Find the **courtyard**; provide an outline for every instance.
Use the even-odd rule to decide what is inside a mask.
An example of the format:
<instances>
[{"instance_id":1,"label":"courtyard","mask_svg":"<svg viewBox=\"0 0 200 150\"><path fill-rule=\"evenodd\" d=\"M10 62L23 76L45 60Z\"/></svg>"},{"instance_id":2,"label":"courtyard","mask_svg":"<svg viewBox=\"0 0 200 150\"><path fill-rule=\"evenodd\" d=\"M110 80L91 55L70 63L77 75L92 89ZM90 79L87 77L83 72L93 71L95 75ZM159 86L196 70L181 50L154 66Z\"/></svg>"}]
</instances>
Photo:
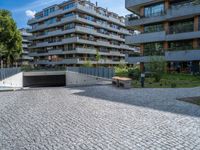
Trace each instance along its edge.
<instances>
[{"instance_id":1,"label":"courtyard","mask_svg":"<svg viewBox=\"0 0 200 150\"><path fill-rule=\"evenodd\" d=\"M130 89L128 90L118 89L111 86L92 86L88 87L66 88L63 87L57 88L36 88L12 92L0 92L0 150L40 150L65 150L70 149L74 150L113 149L132 150L136 149L141 150L145 149L160 150L166 150L170 149L179 150L200 150L200 106L176 100L179 98L200 96L200 88L154 89Z\"/></svg>"}]
</instances>

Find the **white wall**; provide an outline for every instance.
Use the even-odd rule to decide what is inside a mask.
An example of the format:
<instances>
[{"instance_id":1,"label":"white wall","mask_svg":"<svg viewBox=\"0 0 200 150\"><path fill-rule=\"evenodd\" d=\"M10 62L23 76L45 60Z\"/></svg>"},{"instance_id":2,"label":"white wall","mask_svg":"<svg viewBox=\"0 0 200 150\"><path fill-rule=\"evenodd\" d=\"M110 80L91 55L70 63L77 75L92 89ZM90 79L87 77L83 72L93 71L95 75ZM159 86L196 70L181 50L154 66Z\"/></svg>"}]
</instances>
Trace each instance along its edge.
<instances>
[{"instance_id":1,"label":"white wall","mask_svg":"<svg viewBox=\"0 0 200 150\"><path fill-rule=\"evenodd\" d=\"M22 72L17 74L16 74L1 81L0 82L0 87L14 87L19 88L23 87L23 73Z\"/></svg>"},{"instance_id":2,"label":"white wall","mask_svg":"<svg viewBox=\"0 0 200 150\"><path fill-rule=\"evenodd\" d=\"M108 79L101 78L89 75L87 75L79 73L68 71L67 70L66 77L66 86L83 86L90 85L105 84L111 84L111 81Z\"/></svg>"}]
</instances>

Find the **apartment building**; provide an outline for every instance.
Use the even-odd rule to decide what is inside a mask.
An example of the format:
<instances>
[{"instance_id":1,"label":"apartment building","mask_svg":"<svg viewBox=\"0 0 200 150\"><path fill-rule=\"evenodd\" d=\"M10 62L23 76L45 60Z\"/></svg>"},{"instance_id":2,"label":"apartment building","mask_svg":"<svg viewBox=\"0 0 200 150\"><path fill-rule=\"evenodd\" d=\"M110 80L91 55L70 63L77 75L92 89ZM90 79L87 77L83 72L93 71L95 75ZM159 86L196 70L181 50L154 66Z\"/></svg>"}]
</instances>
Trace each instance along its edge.
<instances>
[{"instance_id":1,"label":"apartment building","mask_svg":"<svg viewBox=\"0 0 200 150\"><path fill-rule=\"evenodd\" d=\"M32 34L28 33L28 29L22 28L23 29L19 29L21 33L22 37L22 46L23 50L22 51L22 55L18 61L18 65L28 65L33 59L33 58L29 56L29 48L28 48L31 43L32 42L28 39L32 36L30 35Z\"/></svg>"},{"instance_id":2,"label":"apartment building","mask_svg":"<svg viewBox=\"0 0 200 150\"><path fill-rule=\"evenodd\" d=\"M130 57L126 60L131 63L135 63L140 62L142 69L148 69L148 65L152 58L152 55L154 59L160 58L164 59L168 62L167 67L168 71L176 71L178 70L184 72L200 72L200 0L126 0L126 8L133 13L126 16L126 26L132 29L136 29L140 31L140 34L128 36L126 39L126 43L130 45L137 45L141 48L140 52L141 56L139 57Z\"/></svg>"},{"instance_id":3,"label":"apartment building","mask_svg":"<svg viewBox=\"0 0 200 150\"><path fill-rule=\"evenodd\" d=\"M33 34L32 39L31 52L30 56L34 57L34 64L38 66L79 66L89 62L92 64L105 65L115 65L125 63L125 55L130 54L135 55L135 48L132 47L125 44L125 36L132 35L133 30L127 30L125 27L125 18L119 16L115 13L109 11L97 5L85 0L70 0L60 4L54 5L44 9L36 14L34 18L28 21L28 25L32 26L32 29L29 31Z\"/></svg>"}]
</instances>

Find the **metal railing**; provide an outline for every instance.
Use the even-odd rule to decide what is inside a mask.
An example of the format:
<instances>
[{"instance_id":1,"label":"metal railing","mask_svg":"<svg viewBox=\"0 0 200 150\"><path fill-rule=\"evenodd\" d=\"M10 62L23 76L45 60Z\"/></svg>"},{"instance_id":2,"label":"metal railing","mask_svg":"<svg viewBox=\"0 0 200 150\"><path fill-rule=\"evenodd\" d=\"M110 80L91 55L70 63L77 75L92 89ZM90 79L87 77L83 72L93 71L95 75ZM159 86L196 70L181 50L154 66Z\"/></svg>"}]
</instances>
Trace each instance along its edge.
<instances>
[{"instance_id":1,"label":"metal railing","mask_svg":"<svg viewBox=\"0 0 200 150\"><path fill-rule=\"evenodd\" d=\"M114 69L115 68L100 67L67 67L67 71L69 71L85 74L95 76L105 78L111 79L114 75L115 74Z\"/></svg>"},{"instance_id":2,"label":"metal railing","mask_svg":"<svg viewBox=\"0 0 200 150\"><path fill-rule=\"evenodd\" d=\"M21 68L3 68L1 69L0 70L0 81L1 81L16 74L21 72Z\"/></svg>"}]
</instances>

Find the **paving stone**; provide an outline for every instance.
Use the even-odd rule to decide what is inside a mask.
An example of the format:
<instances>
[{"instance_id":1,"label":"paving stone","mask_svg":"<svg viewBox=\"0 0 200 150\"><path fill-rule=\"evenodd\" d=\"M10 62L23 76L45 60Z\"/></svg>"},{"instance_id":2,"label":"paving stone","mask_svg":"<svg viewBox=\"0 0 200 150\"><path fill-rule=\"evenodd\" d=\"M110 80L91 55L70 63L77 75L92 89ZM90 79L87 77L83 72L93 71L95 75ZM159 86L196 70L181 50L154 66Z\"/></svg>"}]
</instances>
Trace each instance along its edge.
<instances>
[{"instance_id":1,"label":"paving stone","mask_svg":"<svg viewBox=\"0 0 200 150\"><path fill-rule=\"evenodd\" d=\"M118 89L111 86L92 86L93 87L70 88L39 88L22 91L0 93L0 150L34 150L64 150L68 149L77 150L110 150L133 150L158 149L166 150L170 149L179 150L200 150L200 107L195 105L175 100L176 98L194 96L200 96L200 88L170 89L130 89L128 90Z\"/></svg>"}]
</instances>

